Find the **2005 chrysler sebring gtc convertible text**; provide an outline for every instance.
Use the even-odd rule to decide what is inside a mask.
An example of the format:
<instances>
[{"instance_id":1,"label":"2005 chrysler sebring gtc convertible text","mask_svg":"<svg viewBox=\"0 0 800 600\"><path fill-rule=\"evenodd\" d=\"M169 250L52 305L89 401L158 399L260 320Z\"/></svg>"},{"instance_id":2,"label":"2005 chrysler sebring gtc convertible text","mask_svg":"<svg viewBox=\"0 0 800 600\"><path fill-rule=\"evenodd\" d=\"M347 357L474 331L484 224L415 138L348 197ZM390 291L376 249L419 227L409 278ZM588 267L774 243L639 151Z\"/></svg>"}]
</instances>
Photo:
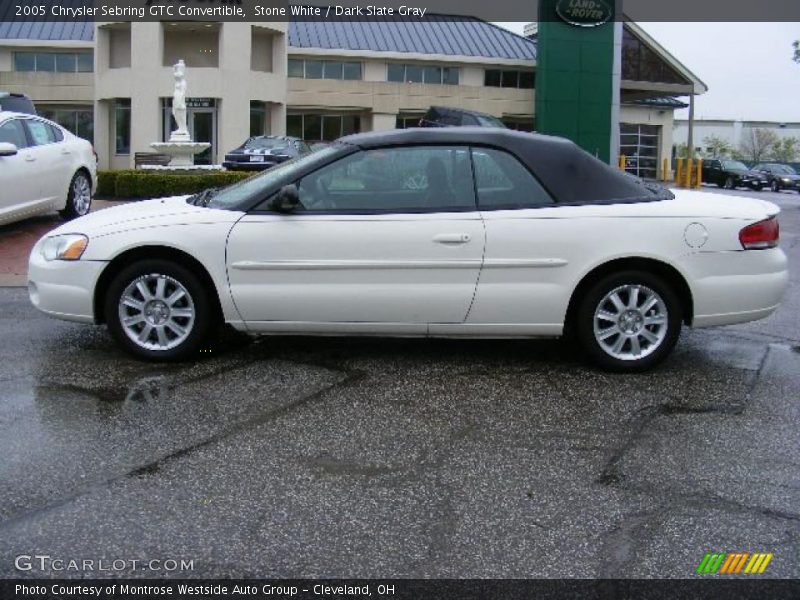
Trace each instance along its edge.
<instances>
[{"instance_id":1,"label":"2005 chrysler sebring gtc convertible text","mask_svg":"<svg viewBox=\"0 0 800 600\"><path fill-rule=\"evenodd\" d=\"M326 148L282 164L234 186L189 197L153 200L100 211L63 225L35 244L30 258L29 290L33 305L52 316L89 323L104 321L122 346L145 358L177 359L194 355L222 321L250 333L365 334L396 336L533 337L574 333L592 358L605 368L640 371L664 359L676 342L682 323L700 327L763 319L775 310L788 283L787 260L778 243L777 207L769 202L689 191L672 193L640 182L600 162L567 140L490 128L437 128L368 133L346 137Z\"/></svg>"}]
</instances>

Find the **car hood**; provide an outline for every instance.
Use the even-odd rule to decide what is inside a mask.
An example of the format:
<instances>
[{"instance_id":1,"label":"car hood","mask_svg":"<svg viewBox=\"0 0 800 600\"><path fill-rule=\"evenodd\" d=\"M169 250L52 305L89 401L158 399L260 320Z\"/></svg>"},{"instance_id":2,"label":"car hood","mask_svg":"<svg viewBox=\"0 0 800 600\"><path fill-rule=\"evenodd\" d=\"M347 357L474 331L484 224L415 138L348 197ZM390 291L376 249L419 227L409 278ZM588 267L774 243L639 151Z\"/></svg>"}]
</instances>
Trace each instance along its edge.
<instances>
[{"instance_id":1,"label":"car hood","mask_svg":"<svg viewBox=\"0 0 800 600\"><path fill-rule=\"evenodd\" d=\"M79 233L97 237L128 230L151 227L191 224L229 222L234 222L242 216L243 212L206 208L186 203L187 196L172 197L127 203L123 205L99 210L64 224L47 235L55 235L69 233Z\"/></svg>"}]
</instances>

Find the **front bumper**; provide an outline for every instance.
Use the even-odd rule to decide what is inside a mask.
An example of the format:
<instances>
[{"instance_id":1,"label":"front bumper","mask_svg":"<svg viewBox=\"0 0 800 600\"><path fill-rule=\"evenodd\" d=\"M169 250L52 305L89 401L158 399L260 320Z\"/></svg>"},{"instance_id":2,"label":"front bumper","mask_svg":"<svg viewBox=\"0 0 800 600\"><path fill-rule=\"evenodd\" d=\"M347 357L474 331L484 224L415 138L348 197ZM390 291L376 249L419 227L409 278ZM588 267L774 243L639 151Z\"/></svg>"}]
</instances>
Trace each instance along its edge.
<instances>
[{"instance_id":1,"label":"front bumper","mask_svg":"<svg viewBox=\"0 0 800 600\"><path fill-rule=\"evenodd\" d=\"M85 260L69 261L47 261L42 257L37 243L29 258L28 281L29 297L35 308L51 316L61 319L86 323L94 323L94 290L101 273L108 263L104 261L89 261Z\"/></svg>"},{"instance_id":2,"label":"front bumper","mask_svg":"<svg viewBox=\"0 0 800 600\"><path fill-rule=\"evenodd\" d=\"M768 181L766 180L750 178L751 177L743 177L738 180L737 185L745 187L749 187L752 189L768 187Z\"/></svg>"}]
</instances>

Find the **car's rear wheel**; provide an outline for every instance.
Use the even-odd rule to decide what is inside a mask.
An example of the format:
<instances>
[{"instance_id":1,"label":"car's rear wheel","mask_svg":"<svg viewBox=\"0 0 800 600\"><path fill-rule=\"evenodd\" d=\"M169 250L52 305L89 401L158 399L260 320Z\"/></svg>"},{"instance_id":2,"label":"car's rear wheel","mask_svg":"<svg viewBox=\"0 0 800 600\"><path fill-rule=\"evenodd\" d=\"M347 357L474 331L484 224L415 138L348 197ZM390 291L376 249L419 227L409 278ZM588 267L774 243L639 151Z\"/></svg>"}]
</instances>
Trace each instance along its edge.
<instances>
[{"instance_id":1,"label":"car's rear wheel","mask_svg":"<svg viewBox=\"0 0 800 600\"><path fill-rule=\"evenodd\" d=\"M661 277L638 271L627 271L607 276L595 284L585 296L577 311L577 333L582 345L592 360L602 368L617 371L641 371L652 367L663 360L673 348L679 336L682 318L681 305L675 293Z\"/></svg>"},{"instance_id":2,"label":"car's rear wheel","mask_svg":"<svg viewBox=\"0 0 800 600\"><path fill-rule=\"evenodd\" d=\"M210 290L206 290L200 280L193 272L179 264L163 260L144 260L127 267L116 276L109 287L105 303L105 315L109 330L119 343L134 355L151 360L181 360L195 356L212 331L215 322L212 304L209 299Z\"/></svg>"},{"instance_id":3,"label":"car's rear wheel","mask_svg":"<svg viewBox=\"0 0 800 600\"><path fill-rule=\"evenodd\" d=\"M59 212L63 218L68 220L83 216L90 212L92 199L91 194L91 182L88 175L83 171L78 171L73 177L70 184L65 208Z\"/></svg>"}]
</instances>

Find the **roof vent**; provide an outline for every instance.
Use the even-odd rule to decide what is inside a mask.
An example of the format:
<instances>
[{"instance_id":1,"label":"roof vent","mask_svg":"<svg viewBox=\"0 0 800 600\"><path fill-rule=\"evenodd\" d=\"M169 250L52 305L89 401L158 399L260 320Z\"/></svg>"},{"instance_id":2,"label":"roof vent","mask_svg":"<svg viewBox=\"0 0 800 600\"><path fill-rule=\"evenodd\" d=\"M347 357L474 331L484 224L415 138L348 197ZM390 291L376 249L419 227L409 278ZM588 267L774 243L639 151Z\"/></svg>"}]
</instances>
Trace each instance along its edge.
<instances>
[{"instance_id":1,"label":"roof vent","mask_svg":"<svg viewBox=\"0 0 800 600\"><path fill-rule=\"evenodd\" d=\"M533 23L528 23L524 25L523 32L524 37L528 38L532 38L538 35L538 22L531 22Z\"/></svg>"}]
</instances>

